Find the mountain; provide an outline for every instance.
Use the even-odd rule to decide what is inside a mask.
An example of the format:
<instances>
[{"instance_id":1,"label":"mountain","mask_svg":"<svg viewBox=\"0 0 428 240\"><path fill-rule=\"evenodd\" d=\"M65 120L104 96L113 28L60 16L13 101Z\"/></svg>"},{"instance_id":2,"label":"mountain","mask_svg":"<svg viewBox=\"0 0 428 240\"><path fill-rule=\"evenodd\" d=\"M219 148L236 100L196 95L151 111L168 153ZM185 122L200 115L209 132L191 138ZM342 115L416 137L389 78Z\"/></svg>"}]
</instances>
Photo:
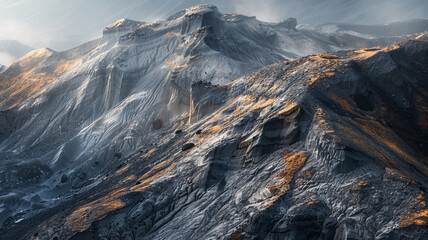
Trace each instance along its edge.
<instances>
[{"instance_id":1,"label":"mountain","mask_svg":"<svg viewBox=\"0 0 428 240\"><path fill-rule=\"evenodd\" d=\"M421 33L427 32L428 26L428 20L420 19L415 20L378 25L366 25L344 24L332 24L310 25L305 25L299 26L303 29L300 31L305 31L305 29L329 36L330 36L330 40L341 46L355 47L357 45L362 48L369 46L363 42L363 44L355 42L354 38L370 39L372 45L384 45L391 42L397 41L401 41L404 39L417 37Z\"/></svg>"},{"instance_id":2,"label":"mountain","mask_svg":"<svg viewBox=\"0 0 428 240\"><path fill-rule=\"evenodd\" d=\"M20 58L22 57L33 49L32 48L14 40L0 40L0 63L8 65Z\"/></svg>"},{"instance_id":3,"label":"mountain","mask_svg":"<svg viewBox=\"0 0 428 240\"><path fill-rule=\"evenodd\" d=\"M126 19L119 20L104 29L102 38L63 52L46 49L32 51L0 73L0 163L1 235L7 238L28 239L74 238L129 239L262 238L294 238L303 234L329 240L332 236L362 238L415 237L424 236L426 172L426 90L427 36L389 46L373 47L381 41L384 45L392 39L383 36L366 38L343 33L297 28L296 18L268 24L239 14L221 14L214 6L200 5L180 12L163 21L144 23ZM394 37L394 41L415 37L416 33ZM344 50L361 46L370 48L355 50ZM325 54L298 58L317 53Z\"/></svg>"}]
</instances>

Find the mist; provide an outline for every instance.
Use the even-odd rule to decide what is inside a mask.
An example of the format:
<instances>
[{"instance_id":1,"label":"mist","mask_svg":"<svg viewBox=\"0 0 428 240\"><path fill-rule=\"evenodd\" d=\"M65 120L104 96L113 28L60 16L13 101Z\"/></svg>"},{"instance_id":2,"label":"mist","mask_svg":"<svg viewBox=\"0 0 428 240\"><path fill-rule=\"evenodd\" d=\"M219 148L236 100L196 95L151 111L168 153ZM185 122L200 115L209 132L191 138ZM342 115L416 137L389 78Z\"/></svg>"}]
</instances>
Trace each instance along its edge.
<instances>
[{"instance_id":1,"label":"mist","mask_svg":"<svg viewBox=\"0 0 428 240\"><path fill-rule=\"evenodd\" d=\"M105 26L118 19L125 18L141 21L152 21L162 19L182 9L199 4L212 4L217 6L222 13L234 12L252 16L264 21L279 21L291 17L297 18L299 24L310 24L314 25L333 22L361 24L382 24L390 22L403 21L418 18L428 18L428 0L356 0L352 1L340 0L250 0L145 0L123 0L119 1L107 0L93 0L89 1L79 0L68 1L52 0L0 0L0 40L5 39L16 40L33 48L48 47L58 51L66 50L80 44L100 37Z\"/></svg>"}]
</instances>

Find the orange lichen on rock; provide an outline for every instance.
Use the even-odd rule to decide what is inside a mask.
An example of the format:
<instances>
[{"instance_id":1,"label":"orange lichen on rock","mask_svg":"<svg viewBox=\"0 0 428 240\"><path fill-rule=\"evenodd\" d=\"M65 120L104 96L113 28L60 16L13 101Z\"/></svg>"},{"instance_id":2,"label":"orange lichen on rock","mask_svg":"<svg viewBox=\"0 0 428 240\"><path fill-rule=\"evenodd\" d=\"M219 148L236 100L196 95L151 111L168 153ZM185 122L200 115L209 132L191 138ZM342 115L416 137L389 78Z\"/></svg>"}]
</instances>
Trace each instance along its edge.
<instances>
[{"instance_id":1,"label":"orange lichen on rock","mask_svg":"<svg viewBox=\"0 0 428 240\"><path fill-rule=\"evenodd\" d=\"M273 86L269 88L268 93L272 93L276 91L278 89L278 85L274 84L276 85L273 85Z\"/></svg>"},{"instance_id":2,"label":"orange lichen on rock","mask_svg":"<svg viewBox=\"0 0 428 240\"><path fill-rule=\"evenodd\" d=\"M251 104L254 100L254 99L251 95L247 95L246 99L244 104L247 105Z\"/></svg>"},{"instance_id":3,"label":"orange lichen on rock","mask_svg":"<svg viewBox=\"0 0 428 240\"><path fill-rule=\"evenodd\" d=\"M152 148L154 149L149 150L146 154L141 157L141 159L143 159L149 157L155 152L159 149L156 148Z\"/></svg>"},{"instance_id":4,"label":"orange lichen on rock","mask_svg":"<svg viewBox=\"0 0 428 240\"><path fill-rule=\"evenodd\" d=\"M354 59L362 60L370 58L377 54L381 52L388 52L399 48L399 45L395 44L383 48L377 47L376 47L361 49L355 50L354 53L357 53L351 57Z\"/></svg>"},{"instance_id":5,"label":"orange lichen on rock","mask_svg":"<svg viewBox=\"0 0 428 240\"><path fill-rule=\"evenodd\" d=\"M186 63L182 64L184 65L177 65L173 60L169 60L165 61L165 65L170 66L172 68L176 68L180 70L183 69L188 68L189 64L191 60L195 59L195 56L192 56L188 58L187 59Z\"/></svg>"},{"instance_id":6,"label":"orange lichen on rock","mask_svg":"<svg viewBox=\"0 0 428 240\"><path fill-rule=\"evenodd\" d=\"M343 121L337 122L338 126L335 130L338 134L340 140L345 140L353 144L367 154L383 161L387 167L395 169L402 169L403 167L402 162L399 161L400 158L406 162L419 166L419 169L423 174L428 175L428 168L423 163L419 161L407 150L406 144L399 139L393 132L376 121L357 118L351 118L345 117Z\"/></svg>"},{"instance_id":7,"label":"orange lichen on rock","mask_svg":"<svg viewBox=\"0 0 428 240\"><path fill-rule=\"evenodd\" d=\"M283 108L281 108L278 112L279 115L288 115L293 112L299 107L297 103L293 101L290 101L286 102L286 103Z\"/></svg>"},{"instance_id":8,"label":"orange lichen on rock","mask_svg":"<svg viewBox=\"0 0 428 240\"><path fill-rule=\"evenodd\" d=\"M333 100L339 104L342 109L348 112L358 116L362 117L357 111L356 113L355 103L350 99L346 99L345 97L334 94L332 96Z\"/></svg>"},{"instance_id":9,"label":"orange lichen on rock","mask_svg":"<svg viewBox=\"0 0 428 240\"><path fill-rule=\"evenodd\" d=\"M425 226L428 225L428 209L424 209L414 212L410 212L405 215L400 216L401 222L400 226L403 227L407 227L411 225L421 225Z\"/></svg>"},{"instance_id":10,"label":"orange lichen on rock","mask_svg":"<svg viewBox=\"0 0 428 240\"><path fill-rule=\"evenodd\" d=\"M124 183L128 183L136 180L136 179L135 175L132 175L128 177L122 182Z\"/></svg>"},{"instance_id":11,"label":"orange lichen on rock","mask_svg":"<svg viewBox=\"0 0 428 240\"><path fill-rule=\"evenodd\" d=\"M369 182L362 180L358 182L357 185L361 187L363 187L369 185Z\"/></svg>"},{"instance_id":12,"label":"orange lichen on rock","mask_svg":"<svg viewBox=\"0 0 428 240\"><path fill-rule=\"evenodd\" d=\"M335 138L337 138L338 137L334 134L335 132L334 130L327 121L327 116L322 108L318 108L316 114L315 113L315 118L318 123L318 124L325 134L329 134L331 136Z\"/></svg>"},{"instance_id":13,"label":"orange lichen on rock","mask_svg":"<svg viewBox=\"0 0 428 240\"><path fill-rule=\"evenodd\" d=\"M258 102L249 109L249 112L252 112L250 111L261 109L266 107L269 106L275 102L278 98L269 98L271 99L260 98Z\"/></svg>"},{"instance_id":14,"label":"orange lichen on rock","mask_svg":"<svg viewBox=\"0 0 428 240\"><path fill-rule=\"evenodd\" d=\"M284 151L281 155L285 166L286 167L275 176L276 178L280 179L280 182L269 186L268 189L271 193L274 198L274 200L266 207L270 207L277 199L285 194L290 188L290 184L293 179L295 174L300 168L304 166L307 157L304 152L294 152Z\"/></svg>"},{"instance_id":15,"label":"orange lichen on rock","mask_svg":"<svg viewBox=\"0 0 428 240\"><path fill-rule=\"evenodd\" d=\"M170 31L169 32L168 31L166 35L167 37L171 37L175 36L174 32Z\"/></svg>"},{"instance_id":16,"label":"orange lichen on rock","mask_svg":"<svg viewBox=\"0 0 428 240\"><path fill-rule=\"evenodd\" d=\"M346 66L343 60L336 56L331 54L329 55L326 54L313 56L308 57L311 63L306 69L312 70L313 74L308 75L307 85L312 85L316 83L320 85L321 84L327 87L331 85L325 81L338 73L343 72L339 66Z\"/></svg>"},{"instance_id":17,"label":"orange lichen on rock","mask_svg":"<svg viewBox=\"0 0 428 240\"><path fill-rule=\"evenodd\" d=\"M167 65L173 68L175 68L179 66L175 65L173 61L169 60L165 62L165 65Z\"/></svg>"},{"instance_id":18,"label":"orange lichen on rock","mask_svg":"<svg viewBox=\"0 0 428 240\"><path fill-rule=\"evenodd\" d=\"M312 173L312 171L311 170L307 170L303 172L298 175L300 177L307 177L311 175Z\"/></svg>"},{"instance_id":19,"label":"orange lichen on rock","mask_svg":"<svg viewBox=\"0 0 428 240\"><path fill-rule=\"evenodd\" d=\"M119 175L123 173L128 170L130 166L128 165L124 165L126 166L122 167L116 171L115 171L113 175Z\"/></svg>"},{"instance_id":20,"label":"orange lichen on rock","mask_svg":"<svg viewBox=\"0 0 428 240\"><path fill-rule=\"evenodd\" d=\"M93 222L101 219L105 217L109 213L118 209L124 207L124 203L119 199L122 196L126 193L126 188L122 188L117 190L110 194L106 196L84 205L73 212L67 219L65 225L73 231L79 231L81 232L87 229Z\"/></svg>"},{"instance_id":21,"label":"orange lichen on rock","mask_svg":"<svg viewBox=\"0 0 428 240\"><path fill-rule=\"evenodd\" d=\"M376 118L370 114L368 114L359 110L354 100L348 97L341 96L336 94L333 94L332 97L333 100L339 104L341 108L349 113L359 117L361 118L365 118L374 120Z\"/></svg>"},{"instance_id":22,"label":"orange lichen on rock","mask_svg":"<svg viewBox=\"0 0 428 240\"><path fill-rule=\"evenodd\" d=\"M233 113L237 113L241 111L242 107L240 106L238 106L233 112Z\"/></svg>"},{"instance_id":23,"label":"orange lichen on rock","mask_svg":"<svg viewBox=\"0 0 428 240\"><path fill-rule=\"evenodd\" d=\"M245 107L240 106L236 107L234 111L232 112L232 116L227 116L223 118L220 122L216 122L216 125L213 126L209 124L206 128L208 129L207 133L208 135L217 132L232 123L236 120L241 118L253 111L267 107L274 103L278 98L273 98L267 99L262 97L255 103L249 106L243 106ZM221 116L222 116L225 109L233 104L239 100L238 98L235 98L230 101L224 106L220 109L216 111L211 119L211 122L215 121ZM247 99L250 97L248 94Z\"/></svg>"},{"instance_id":24,"label":"orange lichen on rock","mask_svg":"<svg viewBox=\"0 0 428 240\"><path fill-rule=\"evenodd\" d=\"M20 104L26 99L41 89L42 87L58 78L62 74L66 71L72 68L80 62L81 58L71 60L59 60L59 62L55 69L48 73L38 71L37 66L30 68L23 66L20 74L9 79L2 81L0 94L7 93L7 98L0 101L0 106L5 106L8 110ZM24 58L17 63L21 65L26 63L25 62L30 60Z\"/></svg>"},{"instance_id":25,"label":"orange lichen on rock","mask_svg":"<svg viewBox=\"0 0 428 240\"><path fill-rule=\"evenodd\" d=\"M240 234L239 234L234 237L230 239L232 240L242 240L243 238L244 237Z\"/></svg>"},{"instance_id":26,"label":"orange lichen on rock","mask_svg":"<svg viewBox=\"0 0 428 240\"><path fill-rule=\"evenodd\" d=\"M416 225L427 226L428 224L428 209L425 208L427 204L424 200L425 198L425 194L423 191L419 191L419 192L416 198L415 202L409 211L405 213L400 216L400 227L407 227L412 225Z\"/></svg>"},{"instance_id":27,"label":"orange lichen on rock","mask_svg":"<svg viewBox=\"0 0 428 240\"><path fill-rule=\"evenodd\" d=\"M359 119L354 119L357 123L356 125L360 126L364 132L368 135L373 139L376 140L386 146L400 157L406 161L415 165L419 167L420 171L428 177L428 167L421 162L412 155L406 150L405 143L401 142L397 136L393 132L389 130L381 124L376 121L367 120Z\"/></svg>"},{"instance_id":28,"label":"orange lichen on rock","mask_svg":"<svg viewBox=\"0 0 428 240\"><path fill-rule=\"evenodd\" d=\"M298 173L298 177L295 182L296 186L300 187L306 185L309 181L311 177L312 173L312 171L311 170L307 170L303 172L302 171L299 175Z\"/></svg>"},{"instance_id":29,"label":"orange lichen on rock","mask_svg":"<svg viewBox=\"0 0 428 240\"><path fill-rule=\"evenodd\" d=\"M214 133L217 132L223 128L221 125L218 125L211 127L209 131L210 133Z\"/></svg>"},{"instance_id":30,"label":"orange lichen on rock","mask_svg":"<svg viewBox=\"0 0 428 240\"><path fill-rule=\"evenodd\" d=\"M317 55L321 58L328 59L340 59L340 57L334 54L330 53L324 53Z\"/></svg>"},{"instance_id":31,"label":"orange lichen on rock","mask_svg":"<svg viewBox=\"0 0 428 240\"><path fill-rule=\"evenodd\" d=\"M140 181L140 183L130 188L131 191L142 191L147 186L157 179L158 179L168 173L175 165L175 163L170 164L168 167L164 167L170 162L166 160L156 165L149 171L139 178L138 181Z\"/></svg>"},{"instance_id":32,"label":"orange lichen on rock","mask_svg":"<svg viewBox=\"0 0 428 240\"><path fill-rule=\"evenodd\" d=\"M352 188L350 189L353 191L358 191L365 187L367 187L370 183L364 180L361 180L353 184Z\"/></svg>"},{"instance_id":33,"label":"orange lichen on rock","mask_svg":"<svg viewBox=\"0 0 428 240\"><path fill-rule=\"evenodd\" d=\"M120 188L125 184L135 181L136 177L132 175L126 178L117 186L115 190L103 197L102 197L83 205L72 212L70 216L68 216L66 223L66 227L70 228L73 231L84 231L90 226L92 222L102 219L109 213L125 206L125 205L120 198L130 191L142 191L147 186L157 179L163 176L173 168L175 164L173 163L167 166L170 162L166 160L156 165L148 172L138 179L140 183L130 188L126 187ZM125 167L118 171L122 174L127 168Z\"/></svg>"}]
</instances>

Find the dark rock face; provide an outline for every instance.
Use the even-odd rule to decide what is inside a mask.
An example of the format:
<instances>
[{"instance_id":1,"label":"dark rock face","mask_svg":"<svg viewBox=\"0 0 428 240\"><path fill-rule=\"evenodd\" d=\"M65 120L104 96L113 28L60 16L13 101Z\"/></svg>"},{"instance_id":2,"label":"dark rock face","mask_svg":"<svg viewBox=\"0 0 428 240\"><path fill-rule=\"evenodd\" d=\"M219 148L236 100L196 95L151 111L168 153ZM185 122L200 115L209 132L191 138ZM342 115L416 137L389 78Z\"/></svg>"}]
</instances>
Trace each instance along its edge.
<instances>
[{"instance_id":1,"label":"dark rock face","mask_svg":"<svg viewBox=\"0 0 428 240\"><path fill-rule=\"evenodd\" d=\"M297 23L297 19L295 18L287 18L289 19L280 22L280 26L282 26L289 29L296 30Z\"/></svg>"},{"instance_id":2,"label":"dark rock face","mask_svg":"<svg viewBox=\"0 0 428 240\"><path fill-rule=\"evenodd\" d=\"M191 88L190 97L191 102L190 103L190 111L189 122L193 123L196 122L207 115L213 112L221 106L224 102L224 97L228 90L225 89L207 82L199 81L192 84Z\"/></svg>"},{"instance_id":3,"label":"dark rock face","mask_svg":"<svg viewBox=\"0 0 428 240\"><path fill-rule=\"evenodd\" d=\"M65 174L64 173L61 177L61 183L64 183L68 180L68 176Z\"/></svg>"},{"instance_id":4,"label":"dark rock face","mask_svg":"<svg viewBox=\"0 0 428 240\"><path fill-rule=\"evenodd\" d=\"M158 119L157 118L154 122L153 120L152 127L153 125L153 129L157 130L161 128L162 128L163 124L162 120Z\"/></svg>"},{"instance_id":5,"label":"dark rock face","mask_svg":"<svg viewBox=\"0 0 428 240\"><path fill-rule=\"evenodd\" d=\"M196 145L193 143L187 143L182 146L182 151L186 151L194 147Z\"/></svg>"}]
</instances>

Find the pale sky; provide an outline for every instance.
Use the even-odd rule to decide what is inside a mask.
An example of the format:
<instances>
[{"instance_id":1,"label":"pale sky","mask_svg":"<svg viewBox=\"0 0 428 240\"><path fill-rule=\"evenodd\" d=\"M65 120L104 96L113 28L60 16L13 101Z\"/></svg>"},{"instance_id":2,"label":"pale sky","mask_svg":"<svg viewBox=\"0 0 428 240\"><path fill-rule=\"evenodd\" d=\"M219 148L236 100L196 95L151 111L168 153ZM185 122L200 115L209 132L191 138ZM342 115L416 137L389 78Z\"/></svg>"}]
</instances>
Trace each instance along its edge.
<instances>
[{"instance_id":1,"label":"pale sky","mask_svg":"<svg viewBox=\"0 0 428 240\"><path fill-rule=\"evenodd\" d=\"M141 21L149 21L162 19L180 10L197 4L206 3L216 5L222 13L235 12L253 16L265 21L278 21L292 17L296 17L299 23L317 24L331 22L338 22L362 24L378 24L420 18L428 18L428 0L0 0L0 39L13 39L35 48L49 47L55 50L64 50L97 38L101 36L103 28L119 18L128 18Z\"/></svg>"}]
</instances>

